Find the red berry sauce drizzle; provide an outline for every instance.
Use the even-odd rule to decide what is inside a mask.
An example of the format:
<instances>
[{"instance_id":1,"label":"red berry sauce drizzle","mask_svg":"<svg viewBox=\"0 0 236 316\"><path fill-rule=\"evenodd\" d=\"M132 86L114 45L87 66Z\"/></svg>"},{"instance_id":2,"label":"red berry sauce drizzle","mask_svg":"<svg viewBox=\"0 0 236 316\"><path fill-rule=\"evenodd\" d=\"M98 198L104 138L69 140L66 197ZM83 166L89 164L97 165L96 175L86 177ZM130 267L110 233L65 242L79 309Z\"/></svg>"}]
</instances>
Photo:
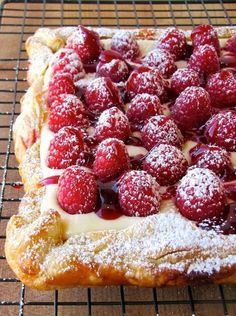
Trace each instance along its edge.
<instances>
[{"instance_id":1,"label":"red berry sauce drizzle","mask_svg":"<svg viewBox=\"0 0 236 316\"><path fill-rule=\"evenodd\" d=\"M96 213L99 217L104 219L107 220L113 220L118 218L122 216L124 214L122 214L118 200L118 195L116 182L111 182L105 184L105 185L102 183L98 183L99 189L99 195Z\"/></svg>"},{"instance_id":2,"label":"red berry sauce drizzle","mask_svg":"<svg viewBox=\"0 0 236 316\"><path fill-rule=\"evenodd\" d=\"M205 230L213 229L218 232L225 234L236 234L236 171L230 166L225 169L224 174L220 176L224 186L227 198L234 202L226 204L220 219L204 220L196 224ZM98 180L98 189L99 193L98 197L97 206L95 212L100 218L107 220L113 220L118 218L123 215L118 200L118 191L117 184L120 176L109 182L103 183ZM83 63L85 73L96 73L98 63L109 62L114 58L125 62L128 67L129 73L139 68L142 64L142 59L138 56L132 60L123 59L120 54L114 51L102 51L99 58L90 63ZM208 149L206 137L204 136L205 126L200 126L202 127L187 131L183 131L184 141L191 140L199 143L189 153L193 164ZM77 161L77 165L92 168L95 156L96 149L99 143L94 136L87 136L84 140L90 151L83 151ZM236 53L222 50L220 61L221 68L226 68L232 70L235 74L236 60ZM161 195L162 200L175 199L177 184L174 185L167 186ZM136 170L142 169L142 163L146 156L140 154L130 158L131 169ZM128 94L124 84L117 83L118 87L124 104L131 102L131 98ZM138 146L145 146L140 138L134 136L130 136L123 142L127 145ZM53 176L41 180L40 184L45 186L58 183L59 176ZM90 122L90 126L95 127L99 115L92 113L88 108L86 114ZM188 60L193 52L193 46L187 45L182 59ZM131 132L140 131L145 123L134 123L130 122ZM77 88L76 94L84 103L85 99L85 88ZM169 97L168 101L173 101L175 96L168 86L166 89ZM207 133L214 134L215 128L213 124ZM214 107L213 112L217 113L218 109ZM170 109L173 106L169 105ZM122 106L119 108L122 110Z\"/></svg>"}]
</instances>

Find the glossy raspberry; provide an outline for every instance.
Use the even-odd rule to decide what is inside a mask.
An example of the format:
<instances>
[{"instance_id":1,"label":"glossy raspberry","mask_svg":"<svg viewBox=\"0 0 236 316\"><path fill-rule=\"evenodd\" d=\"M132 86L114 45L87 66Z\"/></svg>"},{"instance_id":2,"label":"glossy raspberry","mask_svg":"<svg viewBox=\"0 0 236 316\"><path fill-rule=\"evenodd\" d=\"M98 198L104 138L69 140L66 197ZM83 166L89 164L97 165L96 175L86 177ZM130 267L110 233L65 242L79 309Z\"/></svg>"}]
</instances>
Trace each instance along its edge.
<instances>
[{"instance_id":1,"label":"glossy raspberry","mask_svg":"<svg viewBox=\"0 0 236 316\"><path fill-rule=\"evenodd\" d=\"M210 97L207 91L200 87L187 87L178 97L175 102L171 109L172 116L178 126L182 129L191 129L199 127L207 121L211 114L212 110L210 101Z\"/></svg>"},{"instance_id":2,"label":"glossy raspberry","mask_svg":"<svg viewBox=\"0 0 236 316\"><path fill-rule=\"evenodd\" d=\"M211 170L216 174L219 176L223 176L225 173L231 166L229 155L226 150L223 149L217 146L211 145L199 144L192 148L191 151L191 162L198 167L202 168L206 168Z\"/></svg>"},{"instance_id":3,"label":"glossy raspberry","mask_svg":"<svg viewBox=\"0 0 236 316\"><path fill-rule=\"evenodd\" d=\"M155 145L163 144L163 143L175 146L180 146L183 140L182 134L181 133L177 126L171 118L163 115L158 115L150 118L144 126L141 132L142 138L143 143L145 148L149 149L148 150L152 149Z\"/></svg>"},{"instance_id":4,"label":"glossy raspberry","mask_svg":"<svg viewBox=\"0 0 236 316\"><path fill-rule=\"evenodd\" d=\"M174 146L166 144L161 144L156 146L155 146L145 158L142 165L143 169L154 177L159 184L164 186L167 185L171 185L175 183L184 176L186 172L188 167L188 163L183 154L179 149Z\"/></svg>"},{"instance_id":5,"label":"glossy raspberry","mask_svg":"<svg viewBox=\"0 0 236 316\"><path fill-rule=\"evenodd\" d=\"M148 67L157 69L164 76L162 77L168 78L176 71L177 67L174 60L173 56L166 50L158 48L157 48L148 53L143 59L143 64Z\"/></svg>"},{"instance_id":6,"label":"glossy raspberry","mask_svg":"<svg viewBox=\"0 0 236 316\"><path fill-rule=\"evenodd\" d=\"M52 77L51 81L50 81L48 89L47 102L49 107L50 107L54 100L58 99L58 96L61 94L75 94L76 90L75 91L75 86L71 74L66 74L68 73L62 74L64 73L59 73Z\"/></svg>"},{"instance_id":7,"label":"glossy raspberry","mask_svg":"<svg viewBox=\"0 0 236 316\"><path fill-rule=\"evenodd\" d=\"M49 127L51 131L56 132L60 129L65 126L71 126L84 127L88 124L88 120L85 113L85 108L83 104L79 99L79 98L74 95L68 94L61 94L52 104L50 110L48 118L49 123Z\"/></svg>"},{"instance_id":8,"label":"glossy raspberry","mask_svg":"<svg viewBox=\"0 0 236 316\"><path fill-rule=\"evenodd\" d=\"M83 70L83 65L77 53L72 49L66 48L62 48L54 54L53 59L52 66L51 64L52 70L52 74L54 75L60 73L64 74L67 73L72 75L73 81L76 81L75 82L84 77L85 73L84 68Z\"/></svg>"},{"instance_id":9,"label":"glossy raspberry","mask_svg":"<svg viewBox=\"0 0 236 316\"><path fill-rule=\"evenodd\" d=\"M127 216L133 216L142 217L155 214L158 212L160 205L160 200L159 185L152 176L143 171L132 170L132 171L125 173L120 180L118 186L118 194L120 206L123 213Z\"/></svg>"},{"instance_id":10,"label":"glossy raspberry","mask_svg":"<svg viewBox=\"0 0 236 316\"><path fill-rule=\"evenodd\" d=\"M104 111L103 111L98 120L95 129L95 136L98 141L101 141L107 138L115 138L119 139L124 140L129 137L130 133L130 127L128 119L126 115L120 110L116 107L113 107Z\"/></svg>"},{"instance_id":11,"label":"glossy raspberry","mask_svg":"<svg viewBox=\"0 0 236 316\"><path fill-rule=\"evenodd\" d=\"M96 69L97 74L101 76L102 77L109 77L112 81L117 83L126 80L129 74L129 70L127 65L120 54L117 52L110 50L106 50L101 53L101 54L99 58L99 62Z\"/></svg>"},{"instance_id":12,"label":"glossy raspberry","mask_svg":"<svg viewBox=\"0 0 236 316\"><path fill-rule=\"evenodd\" d=\"M217 72L220 68L219 60L215 48L212 46L207 44L195 48L195 49L189 60L188 64L188 68L189 68L206 77L211 74Z\"/></svg>"},{"instance_id":13,"label":"glossy raspberry","mask_svg":"<svg viewBox=\"0 0 236 316\"><path fill-rule=\"evenodd\" d=\"M224 205L224 198L223 189L221 183L219 179L211 170L207 169L200 168L196 168L188 171L188 173L182 179L180 183L177 188L176 195L176 205L182 215L187 218L191 220L197 221L201 221L206 218L211 219L219 217Z\"/></svg>"},{"instance_id":14,"label":"glossy raspberry","mask_svg":"<svg viewBox=\"0 0 236 316\"><path fill-rule=\"evenodd\" d=\"M121 107L122 105L122 99L119 91L115 84L112 82L110 78L98 78L89 83L89 84L86 89L85 94L85 100L89 110L93 113L97 115L101 113L105 110L112 107L112 106L116 106Z\"/></svg>"},{"instance_id":15,"label":"glossy raspberry","mask_svg":"<svg viewBox=\"0 0 236 316\"><path fill-rule=\"evenodd\" d=\"M210 95L211 101L213 106L218 107L227 107L236 106L236 76L231 71L224 69L221 70L221 71L217 73L210 76L208 80L206 85L206 89Z\"/></svg>"},{"instance_id":16,"label":"glossy raspberry","mask_svg":"<svg viewBox=\"0 0 236 316\"><path fill-rule=\"evenodd\" d=\"M57 195L58 201L60 205L64 211L70 214L84 214L92 212L95 210L97 201L97 185L95 176L92 172L87 172L79 166L72 166L67 168L59 178Z\"/></svg>"},{"instance_id":17,"label":"glossy raspberry","mask_svg":"<svg viewBox=\"0 0 236 316\"><path fill-rule=\"evenodd\" d=\"M229 151L236 151L236 112L234 111L223 111L215 115L210 119L206 122L205 136L208 142L212 144L215 144L219 146L224 148Z\"/></svg>"},{"instance_id":18,"label":"glossy raspberry","mask_svg":"<svg viewBox=\"0 0 236 316\"><path fill-rule=\"evenodd\" d=\"M94 173L97 175L100 180L104 182L112 180L116 178L122 174L122 173L130 168L130 163L127 150L123 142L115 138L109 138L102 141L99 145L95 156L95 160L93 166Z\"/></svg>"},{"instance_id":19,"label":"glossy raspberry","mask_svg":"<svg viewBox=\"0 0 236 316\"><path fill-rule=\"evenodd\" d=\"M188 87L193 86L200 86L200 79L198 73L191 69L178 69L173 75L171 78L171 88L174 92L175 94L179 94L183 91Z\"/></svg>"},{"instance_id":20,"label":"glossy raspberry","mask_svg":"<svg viewBox=\"0 0 236 316\"><path fill-rule=\"evenodd\" d=\"M120 53L125 59L129 59L132 60L137 57L138 57L140 53L138 43L135 38L133 34L131 32L123 30L118 30L112 38L111 43L111 49Z\"/></svg>"},{"instance_id":21,"label":"glossy raspberry","mask_svg":"<svg viewBox=\"0 0 236 316\"><path fill-rule=\"evenodd\" d=\"M146 93L142 93L144 94L139 94L134 97L128 105L127 116L131 122L138 124L142 124L143 123L149 118L156 115L161 114L163 113L160 100L157 96L148 94Z\"/></svg>"},{"instance_id":22,"label":"glossy raspberry","mask_svg":"<svg viewBox=\"0 0 236 316\"><path fill-rule=\"evenodd\" d=\"M76 163L76 161L80 154L85 148L83 140L83 136L80 130L74 127L68 127L64 127L57 132L54 136L50 143L49 151L47 160L47 164L49 168L56 169L64 169Z\"/></svg>"},{"instance_id":23,"label":"glossy raspberry","mask_svg":"<svg viewBox=\"0 0 236 316\"><path fill-rule=\"evenodd\" d=\"M169 52L174 56L175 60L177 60L181 59L185 55L187 48L187 42L184 33L176 28L170 27L163 33L157 41L155 46L158 48L165 49Z\"/></svg>"},{"instance_id":24,"label":"glossy raspberry","mask_svg":"<svg viewBox=\"0 0 236 316\"><path fill-rule=\"evenodd\" d=\"M164 93L164 81L159 71L155 69L151 69L147 67L142 66L132 72L129 77L126 84L126 88L128 96L131 98L135 97L135 95L143 93L147 93L152 95L156 95L160 98Z\"/></svg>"},{"instance_id":25,"label":"glossy raspberry","mask_svg":"<svg viewBox=\"0 0 236 316\"><path fill-rule=\"evenodd\" d=\"M207 44L213 46L219 55L220 55L220 45L217 33L215 29L210 25L199 25L195 27L192 32L191 35L192 44L194 48Z\"/></svg>"},{"instance_id":26,"label":"glossy raspberry","mask_svg":"<svg viewBox=\"0 0 236 316\"><path fill-rule=\"evenodd\" d=\"M225 50L236 53L236 34L235 34L230 38L228 39L224 48Z\"/></svg>"},{"instance_id":27,"label":"glossy raspberry","mask_svg":"<svg viewBox=\"0 0 236 316\"><path fill-rule=\"evenodd\" d=\"M77 30L73 32L71 36L68 39L67 43L67 47L75 50L81 59L83 63L92 63L97 60L102 49L102 45L100 41L99 35L94 31L88 29L83 26L78 26Z\"/></svg>"}]
</instances>

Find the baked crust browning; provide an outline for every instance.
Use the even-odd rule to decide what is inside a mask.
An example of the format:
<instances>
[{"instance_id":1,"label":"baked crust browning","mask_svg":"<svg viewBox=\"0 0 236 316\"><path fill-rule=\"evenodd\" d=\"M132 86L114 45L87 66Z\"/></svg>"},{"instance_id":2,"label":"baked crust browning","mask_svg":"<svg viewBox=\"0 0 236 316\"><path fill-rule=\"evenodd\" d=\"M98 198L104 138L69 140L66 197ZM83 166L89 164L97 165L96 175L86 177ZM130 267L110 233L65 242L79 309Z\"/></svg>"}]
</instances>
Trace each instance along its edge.
<instances>
[{"instance_id":1,"label":"baked crust browning","mask_svg":"<svg viewBox=\"0 0 236 316\"><path fill-rule=\"evenodd\" d=\"M21 113L14 126L15 153L20 164L19 168L26 193L19 207L19 213L11 218L7 227L5 250L8 263L21 281L30 287L42 290L49 290L69 287L126 284L148 287L158 287L191 284L197 282L236 283L236 235L227 235L217 234L214 230L207 231L200 229L192 222L182 217L170 204L168 210L145 218L142 222L125 229L116 231L112 230L82 233L66 238L64 224L59 213L55 210L40 212L42 198L45 193L45 188L39 187L38 183L42 178L40 163L40 129L47 115L44 97L44 76L54 52L64 45L68 36L76 29L71 27L52 30L44 28L37 31L34 36L27 40L26 47L30 62L28 80L30 87L21 101ZM140 39L157 39L163 30L148 30L133 30L135 36ZM217 29L220 38L226 38L236 32L236 27ZM103 29L96 29L102 38L110 38L117 30Z\"/></svg>"}]
</instances>

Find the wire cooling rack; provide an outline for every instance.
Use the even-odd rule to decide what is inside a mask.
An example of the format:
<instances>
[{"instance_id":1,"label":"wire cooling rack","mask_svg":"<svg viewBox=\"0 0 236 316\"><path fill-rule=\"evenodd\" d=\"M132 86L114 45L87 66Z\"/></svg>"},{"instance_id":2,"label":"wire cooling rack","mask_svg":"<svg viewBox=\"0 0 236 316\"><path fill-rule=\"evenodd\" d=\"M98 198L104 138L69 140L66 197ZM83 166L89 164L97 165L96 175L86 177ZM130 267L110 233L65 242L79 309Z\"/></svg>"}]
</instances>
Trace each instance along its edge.
<instances>
[{"instance_id":1,"label":"wire cooling rack","mask_svg":"<svg viewBox=\"0 0 236 316\"><path fill-rule=\"evenodd\" d=\"M5 228L10 216L17 212L18 205L23 193L22 188L17 190L20 179L18 173L17 163L14 157L12 138L12 128L14 121L20 110L20 100L27 87L26 79L27 61L24 45L26 38L39 27L46 26L51 27L56 26L81 24L94 26L121 27L165 27L171 25L188 28L201 23L208 23L214 25L233 25L236 21L236 8L235 1L122 1L115 0L111 1L26 1L4 1L0 8L0 170L0 287L0 315L93 315L215 315L236 315L236 287L208 285L169 289L144 289L128 287L108 287L92 289L75 289L51 292L43 292L35 291L25 287L15 278L8 266L4 254Z\"/></svg>"}]
</instances>

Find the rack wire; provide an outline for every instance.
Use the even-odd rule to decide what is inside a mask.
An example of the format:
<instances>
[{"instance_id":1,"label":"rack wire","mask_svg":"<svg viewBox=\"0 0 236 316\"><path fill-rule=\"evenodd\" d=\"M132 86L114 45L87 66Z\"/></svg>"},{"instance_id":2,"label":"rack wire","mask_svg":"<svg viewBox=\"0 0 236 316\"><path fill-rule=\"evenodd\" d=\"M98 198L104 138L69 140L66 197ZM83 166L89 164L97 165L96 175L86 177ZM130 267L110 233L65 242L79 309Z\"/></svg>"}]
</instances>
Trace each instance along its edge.
<instances>
[{"instance_id":1,"label":"rack wire","mask_svg":"<svg viewBox=\"0 0 236 316\"><path fill-rule=\"evenodd\" d=\"M232 286L217 286L211 285L195 286L173 289L146 289L126 287L108 287L92 289L78 289L50 292L39 292L27 288L16 279L7 265L4 254L5 228L10 216L16 213L23 192L22 188L17 191L14 187L19 187L20 181L17 164L14 156L12 140L12 129L14 121L20 110L20 99L27 88L26 78L27 66L27 57L24 47L25 39L41 26L50 27L81 24L94 26L121 27L163 27L174 25L183 28L191 28L195 25L202 23L208 23L216 26L221 25L233 25L236 21L236 10L235 1L186 1L154 1L143 1L135 0L120 1L116 0L110 1L69 1L65 0L57 1L36 1L18 0L16 1L4 1L0 7L0 142L0 266L0 315L43 315L103 315L236 315L236 288Z\"/></svg>"}]
</instances>

